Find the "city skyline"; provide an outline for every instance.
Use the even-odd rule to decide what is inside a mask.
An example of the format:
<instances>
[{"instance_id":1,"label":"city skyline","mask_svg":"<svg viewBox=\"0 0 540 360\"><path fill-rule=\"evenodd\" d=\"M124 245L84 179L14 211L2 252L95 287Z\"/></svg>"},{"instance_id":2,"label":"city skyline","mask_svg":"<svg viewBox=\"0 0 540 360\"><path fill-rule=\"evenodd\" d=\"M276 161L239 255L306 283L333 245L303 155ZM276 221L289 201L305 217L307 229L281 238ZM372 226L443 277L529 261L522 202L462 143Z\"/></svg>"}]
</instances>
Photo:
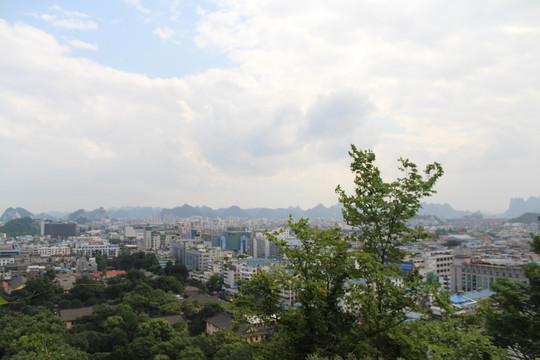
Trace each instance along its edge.
<instances>
[{"instance_id":1,"label":"city skyline","mask_svg":"<svg viewBox=\"0 0 540 360\"><path fill-rule=\"evenodd\" d=\"M498 213L506 211L511 198L540 196L536 179L540 178L538 113L540 109L540 5L535 1L445 2L416 2L346 3L269 1L265 2L234 1L208 2L163 1L158 3L134 0L78 3L66 1L21 2L0 0L0 160L0 209L17 206L35 212L139 206L175 207L186 203L195 206L257 208L313 207L320 203L328 207L337 204L336 185L352 190L348 151L351 145L374 150L386 181L397 177L398 157L408 158L421 168L434 161L442 163L445 173L428 203L450 204L454 209Z\"/></svg>"}]
</instances>

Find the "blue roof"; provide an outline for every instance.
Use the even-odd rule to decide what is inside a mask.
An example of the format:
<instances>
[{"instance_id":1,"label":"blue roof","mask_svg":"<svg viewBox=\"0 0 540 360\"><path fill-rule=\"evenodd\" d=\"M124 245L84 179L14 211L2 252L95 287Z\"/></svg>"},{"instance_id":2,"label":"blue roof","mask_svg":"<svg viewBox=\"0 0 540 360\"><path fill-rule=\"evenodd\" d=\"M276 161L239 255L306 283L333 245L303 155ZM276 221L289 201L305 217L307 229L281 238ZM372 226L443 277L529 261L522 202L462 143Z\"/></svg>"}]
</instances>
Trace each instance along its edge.
<instances>
[{"instance_id":1,"label":"blue roof","mask_svg":"<svg viewBox=\"0 0 540 360\"><path fill-rule=\"evenodd\" d=\"M489 289L485 289L483 290L471 291L463 293L463 296L474 300L486 298L491 296L496 293L495 292Z\"/></svg>"},{"instance_id":2,"label":"blue roof","mask_svg":"<svg viewBox=\"0 0 540 360\"><path fill-rule=\"evenodd\" d=\"M451 302L457 304L467 302L471 301L470 300L458 294L453 294L455 295L451 295L450 298Z\"/></svg>"}]
</instances>

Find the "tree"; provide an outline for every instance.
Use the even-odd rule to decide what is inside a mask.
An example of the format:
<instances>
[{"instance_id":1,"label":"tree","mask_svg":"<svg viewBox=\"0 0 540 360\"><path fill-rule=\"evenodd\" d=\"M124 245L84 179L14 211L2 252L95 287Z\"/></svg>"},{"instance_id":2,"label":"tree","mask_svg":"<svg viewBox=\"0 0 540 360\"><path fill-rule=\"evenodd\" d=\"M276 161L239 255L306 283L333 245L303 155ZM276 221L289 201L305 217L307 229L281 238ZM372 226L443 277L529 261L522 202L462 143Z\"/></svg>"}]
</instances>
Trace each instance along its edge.
<instances>
[{"instance_id":1,"label":"tree","mask_svg":"<svg viewBox=\"0 0 540 360\"><path fill-rule=\"evenodd\" d=\"M350 154L352 158L351 170L355 175L355 194L349 197L339 186L336 190L344 207L343 215L348 224L358 229L352 236L344 239L339 228L325 229L310 227L307 220L289 221L290 229L300 241L301 246L294 248L270 233L269 238L276 243L287 259L287 266L275 268L270 276L274 281L266 281L262 275L254 278L260 289L249 286L241 290L235 304L244 308L245 317L253 315L276 319L275 338L284 350L279 356L301 359L314 352L323 355L346 355L352 353L364 356L379 356L384 349L384 334L404 321L407 312L418 309L422 299L427 295L429 287L421 282L417 274L403 274L399 266L405 255L399 247L429 237L422 229L411 229L406 226L406 221L414 216L420 207L420 199L433 193L433 187L443 172L438 162L427 166L424 176L419 175L416 165L407 160L400 159L401 169L406 176L388 184L382 180L379 170L374 164L375 156L372 151L359 151L353 145ZM272 300L277 297L279 289L272 287L271 283L280 284L281 288L296 290L299 307L280 310L279 304L260 304L258 293L263 290ZM268 311L264 314L256 314L260 310ZM351 244L358 244L355 250Z\"/></svg>"},{"instance_id":2,"label":"tree","mask_svg":"<svg viewBox=\"0 0 540 360\"><path fill-rule=\"evenodd\" d=\"M529 283L505 279L499 279L491 288L496 292L489 300L482 305L480 312L485 319L487 332L494 337L497 345L511 349L515 356L522 359L534 359L540 357L540 311L540 267L537 263L531 262L525 267L525 273ZM532 239L531 246L534 252L540 253L540 235L531 234Z\"/></svg>"},{"instance_id":3,"label":"tree","mask_svg":"<svg viewBox=\"0 0 540 360\"><path fill-rule=\"evenodd\" d=\"M353 195L347 195L340 186L336 189L343 207L343 219L357 231L345 238L339 228L321 229L310 226L307 219L289 220L290 228L300 242L299 247L292 247L272 234L266 234L280 249L287 261L284 266L275 266L271 273L255 275L252 282L241 287L233 304L241 315L241 320L248 320L254 316L274 324L274 334L266 349L265 358L304 359L310 355L326 357L391 358L405 357L413 353L423 354L416 358L444 357L444 350L432 349L430 353L416 344L407 349L401 347L401 339L411 330L406 326L407 314L411 312L429 313L429 299L437 299L440 306L446 307L447 299L436 287L423 282L419 273L403 271L401 265L406 255L402 248L431 236L421 228L408 228L407 221L419 211L421 198L434 194L433 186L444 173L439 163L428 164L421 176L415 164L405 159L399 159L400 169L405 175L392 182L384 182L375 163L375 154L370 151L359 151L353 145L350 154L352 158L351 169L355 175ZM289 306L279 302L279 292L291 289L296 292L298 306ZM426 322L422 328L427 332L436 329ZM448 323L444 329L462 330ZM466 333L460 332L458 339L467 339ZM461 355L445 357L449 359L458 359ZM478 352L492 351L493 347Z\"/></svg>"},{"instance_id":4,"label":"tree","mask_svg":"<svg viewBox=\"0 0 540 360\"><path fill-rule=\"evenodd\" d=\"M187 280L189 276L189 272L187 269L184 264L178 264L172 265L172 262L168 262L164 270L165 274L168 275L176 277L176 278L184 284Z\"/></svg>"},{"instance_id":5,"label":"tree","mask_svg":"<svg viewBox=\"0 0 540 360\"><path fill-rule=\"evenodd\" d=\"M97 264L97 269L99 272L106 271L107 269L107 264L108 260L106 255L102 255L101 253L96 253L92 256L94 256Z\"/></svg>"},{"instance_id":6,"label":"tree","mask_svg":"<svg viewBox=\"0 0 540 360\"><path fill-rule=\"evenodd\" d=\"M76 279L73 287L70 292L74 299L77 299L84 303L88 303L89 299L95 299L91 301L96 301L102 298L105 288L102 282L93 279L87 276L83 276Z\"/></svg>"},{"instance_id":7,"label":"tree","mask_svg":"<svg viewBox=\"0 0 540 360\"><path fill-rule=\"evenodd\" d=\"M0 316L0 353L0 358L9 359L87 359L86 354L68 345L65 339L66 328L59 318L48 311L43 310L31 316L22 314L10 313L5 313Z\"/></svg>"},{"instance_id":8,"label":"tree","mask_svg":"<svg viewBox=\"0 0 540 360\"><path fill-rule=\"evenodd\" d=\"M20 309L26 305L41 306L52 307L50 304L57 303L59 298L63 293L63 289L51 281L50 277L44 276L35 276L29 278L22 289L14 291L5 299L10 302L9 307L13 309Z\"/></svg>"},{"instance_id":9,"label":"tree","mask_svg":"<svg viewBox=\"0 0 540 360\"><path fill-rule=\"evenodd\" d=\"M224 276L219 274L212 274L206 283L207 291L210 292L219 291L223 287L224 281Z\"/></svg>"},{"instance_id":10,"label":"tree","mask_svg":"<svg viewBox=\"0 0 540 360\"><path fill-rule=\"evenodd\" d=\"M180 294L183 289L183 284L174 277L172 276L162 275L148 280L148 282L152 287L156 289L160 289L166 292L172 292L176 294Z\"/></svg>"}]
</instances>

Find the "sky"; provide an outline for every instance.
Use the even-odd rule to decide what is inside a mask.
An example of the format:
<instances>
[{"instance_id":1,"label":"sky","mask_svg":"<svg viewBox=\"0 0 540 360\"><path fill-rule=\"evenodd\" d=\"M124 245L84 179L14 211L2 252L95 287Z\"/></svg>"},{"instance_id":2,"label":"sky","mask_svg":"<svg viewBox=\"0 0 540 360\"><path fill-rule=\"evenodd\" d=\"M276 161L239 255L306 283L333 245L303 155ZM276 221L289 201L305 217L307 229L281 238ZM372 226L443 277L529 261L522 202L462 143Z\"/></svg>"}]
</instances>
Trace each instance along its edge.
<instances>
[{"instance_id":1,"label":"sky","mask_svg":"<svg viewBox=\"0 0 540 360\"><path fill-rule=\"evenodd\" d=\"M334 205L339 201L334 190L339 183L349 192L353 190L349 155L350 145L373 150L384 178L389 182L399 176L397 158L408 158L422 168L437 160L446 171L429 203L448 203L456 209L494 213L506 211L511 197L540 196L540 3L536 0L421 1L229 0L217 1L167 0L22 1L0 0L0 209L20 206L34 213L129 206L175 207L186 204L218 208L236 205L244 208Z\"/></svg>"}]
</instances>

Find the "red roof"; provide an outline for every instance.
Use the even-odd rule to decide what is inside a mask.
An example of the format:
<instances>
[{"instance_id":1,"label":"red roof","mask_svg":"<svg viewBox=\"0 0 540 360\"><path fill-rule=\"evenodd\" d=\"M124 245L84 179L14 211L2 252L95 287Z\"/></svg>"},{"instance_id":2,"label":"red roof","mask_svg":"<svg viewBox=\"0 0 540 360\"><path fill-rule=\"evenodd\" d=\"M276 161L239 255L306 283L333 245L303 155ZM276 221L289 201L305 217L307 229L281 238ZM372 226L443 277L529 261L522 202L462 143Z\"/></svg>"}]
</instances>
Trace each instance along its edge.
<instances>
[{"instance_id":1,"label":"red roof","mask_svg":"<svg viewBox=\"0 0 540 360\"><path fill-rule=\"evenodd\" d=\"M123 275L127 274L127 272L123 270L116 270L112 271L106 271L105 276L107 277L111 277L124 274ZM95 278L100 278L102 274L103 273L96 273L92 275Z\"/></svg>"}]
</instances>

